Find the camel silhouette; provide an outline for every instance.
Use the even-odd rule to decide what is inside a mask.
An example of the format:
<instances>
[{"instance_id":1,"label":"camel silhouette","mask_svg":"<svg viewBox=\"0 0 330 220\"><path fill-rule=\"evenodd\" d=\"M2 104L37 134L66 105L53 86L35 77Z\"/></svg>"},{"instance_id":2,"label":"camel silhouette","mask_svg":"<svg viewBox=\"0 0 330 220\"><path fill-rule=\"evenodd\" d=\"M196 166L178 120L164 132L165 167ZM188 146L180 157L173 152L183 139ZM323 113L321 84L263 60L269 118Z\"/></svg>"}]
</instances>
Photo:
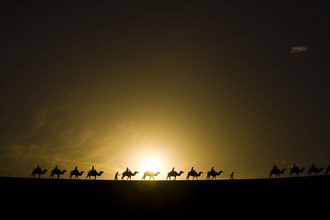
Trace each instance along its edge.
<instances>
[{"instance_id":1,"label":"camel silhouette","mask_svg":"<svg viewBox=\"0 0 330 220\"><path fill-rule=\"evenodd\" d=\"M96 176L101 176L104 172L103 171L99 171L99 172L94 169L94 166L93 169L88 171L86 178L86 179L90 178L88 179L92 179L92 177L94 177L93 180L94 180L98 177Z\"/></svg>"},{"instance_id":2,"label":"camel silhouette","mask_svg":"<svg viewBox=\"0 0 330 220\"><path fill-rule=\"evenodd\" d=\"M84 172L85 171L79 171L77 168L73 170L70 172L70 177L71 179L73 175L74 177L74 179L78 179L80 175L81 176L82 176Z\"/></svg>"},{"instance_id":3,"label":"camel silhouette","mask_svg":"<svg viewBox=\"0 0 330 220\"><path fill-rule=\"evenodd\" d=\"M127 177L126 180L130 179L131 181L131 177L136 175L138 172L139 171L135 171L133 174L130 170L123 172L122 177L121 179L125 179L123 178Z\"/></svg>"},{"instance_id":4,"label":"camel silhouette","mask_svg":"<svg viewBox=\"0 0 330 220\"><path fill-rule=\"evenodd\" d=\"M52 170L50 176L48 177L53 178L55 174L56 176L57 174L57 179L59 179L62 174L63 176L64 172L65 174L67 170L63 169L65 170L61 170L56 167L54 167L56 168Z\"/></svg>"},{"instance_id":5,"label":"camel silhouette","mask_svg":"<svg viewBox=\"0 0 330 220\"><path fill-rule=\"evenodd\" d=\"M150 171L146 171L143 176L142 179L143 180L145 180L146 176L149 176L149 181L151 178L154 179L154 177L158 175L159 173L160 175L160 172L156 172L156 173Z\"/></svg>"},{"instance_id":6,"label":"camel silhouette","mask_svg":"<svg viewBox=\"0 0 330 220\"><path fill-rule=\"evenodd\" d=\"M290 171L290 177L294 174L296 175L294 176L299 176L301 172L302 173L305 169L305 167L300 168L294 164Z\"/></svg>"},{"instance_id":7,"label":"camel silhouette","mask_svg":"<svg viewBox=\"0 0 330 220\"><path fill-rule=\"evenodd\" d=\"M313 164L309 169L307 175L307 176L311 176L312 174L317 175L319 175L322 171L324 168L323 167L319 168L317 167Z\"/></svg>"},{"instance_id":8,"label":"camel silhouette","mask_svg":"<svg viewBox=\"0 0 330 220\"><path fill-rule=\"evenodd\" d=\"M42 170L39 166L39 164L37 167L33 169L31 176L32 177L36 177L37 174L39 179L40 177L41 179L41 175L45 174L48 170L46 169Z\"/></svg>"},{"instance_id":9,"label":"camel silhouette","mask_svg":"<svg viewBox=\"0 0 330 220\"><path fill-rule=\"evenodd\" d=\"M181 171L178 173L178 172L173 170L173 171L168 172L168 174L166 180L169 179L170 180L176 180L176 177L179 176L185 172ZM172 178L173 176L173 179Z\"/></svg>"},{"instance_id":10,"label":"camel silhouette","mask_svg":"<svg viewBox=\"0 0 330 220\"><path fill-rule=\"evenodd\" d=\"M272 170L270 171L269 178L271 178L274 174L276 178L277 177L281 177L279 176L284 173L286 170L285 168L281 169L281 170L275 166L274 166Z\"/></svg>"},{"instance_id":11,"label":"camel silhouette","mask_svg":"<svg viewBox=\"0 0 330 220\"><path fill-rule=\"evenodd\" d=\"M200 177L203 172L201 171L197 173L195 170L190 170L192 171L189 171L187 175L186 180L190 180L189 179L191 175L193 177L193 181L195 179L198 179L199 175Z\"/></svg>"},{"instance_id":12,"label":"camel silhouette","mask_svg":"<svg viewBox=\"0 0 330 220\"><path fill-rule=\"evenodd\" d=\"M218 172L215 171L215 170L212 170L208 171L206 178L206 179L210 179L211 176L213 178L211 179L216 179L216 177L220 175L223 171L221 170Z\"/></svg>"}]
</instances>

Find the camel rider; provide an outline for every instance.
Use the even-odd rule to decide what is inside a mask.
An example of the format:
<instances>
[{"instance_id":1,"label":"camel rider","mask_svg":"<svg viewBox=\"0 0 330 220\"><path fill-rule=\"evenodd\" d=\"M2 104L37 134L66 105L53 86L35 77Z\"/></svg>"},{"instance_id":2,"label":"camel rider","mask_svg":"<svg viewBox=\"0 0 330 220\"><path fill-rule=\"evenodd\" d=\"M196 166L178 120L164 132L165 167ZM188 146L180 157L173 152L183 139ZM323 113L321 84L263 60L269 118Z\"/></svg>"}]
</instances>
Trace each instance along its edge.
<instances>
[{"instance_id":1,"label":"camel rider","mask_svg":"<svg viewBox=\"0 0 330 220\"><path fill-rule=\"evenodd\" d=\"M195 171L193 166L191 169L192 173L193 172Z\"/></svg>"},{"instance_id":2,"label":"camel rider","mask_svg":"<svg viewBox=\"0 0 330 220\"><path fill-rule=\"evenodd\" d=\"M298 168L294 162L293 168L291 169L295 170L299 170L299 166Z\"/></svg>"},{"instance_id":3,"label":"camel rider","mask_svg":"<svg viewBox=\"0 0 330 220\"><path fill-rule=\"evenodd\" d=\"M174 166L172 169L172 172L174 172L175 168Z\"/></svg>"},{"instance_id":4,"label":"camel rider","mask_svg":"<svg viewBox=\"0 0 330 220\"><path fill-rule=\"evenodd\" d=\"M214 171L214 167L212 167L211 169L212 173Z\"/></svg>"},{"instance_id":5,"label":"camel rider","mask_svg":"<svg viewBox=\"0 0 330 220\"><path fill-rule=\"evenodd\" d=\"M274 163L273 170L278 170L278 168Z\"/></svg>"}]
</instances>

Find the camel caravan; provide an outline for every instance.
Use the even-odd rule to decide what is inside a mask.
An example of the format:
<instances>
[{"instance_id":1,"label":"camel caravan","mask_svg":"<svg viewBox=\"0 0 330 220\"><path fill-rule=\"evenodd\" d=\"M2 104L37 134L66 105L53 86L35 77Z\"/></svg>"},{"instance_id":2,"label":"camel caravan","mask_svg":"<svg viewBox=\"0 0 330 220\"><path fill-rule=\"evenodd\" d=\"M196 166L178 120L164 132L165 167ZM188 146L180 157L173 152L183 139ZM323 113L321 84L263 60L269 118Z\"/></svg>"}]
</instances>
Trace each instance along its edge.
<instances>
[{"instance_id":1,"label":"camel caravan","mask_svg":"<svg viewBox=\"0 0 330 220\"><path fill-rule=\"evenodd\" d=\"M269 178L276 178L283 177L287 172L289 177L299 177L306 171L306 176L311 176L326 175L330 174L330 165L325 168L323 167L317 167L314 162L307 170L304 166L298 167L295 162L291 168L279 168L274 164L268 175ZM95 180L102 175L105 171L97 171L92 165L92 169L87 172L78 169L78 166L75 166L75 168L69 172L69 179L78 179L83 176L84 173L87 173L85 179ZM128 167L126 170L120 174L117 170L114 180L118 180L118 176L121 175L121 180L131 180L140 172L136 171L132 172ZM49 178L54 179L60 179L68 171L65 169L60 169L57 165L50 171ZM186 180L200 180L204 172L202 171L196 171L193 166L187 173ZM207 171L205 176L205 180L215 180L225 171L221 170L216 171L212 166L211 170ZM48 169L43 169L38 165L35 169L34 167L31 174L31 178L40 178L45 175L48 171ZM166 179L164 180L175 180L186 172L182 171L175 171L174 166L171 171L167 172ZM148 170L144 172L141 180L155 180L161 172L153 172ZM232 172L230 176L229 180L234 180L234 172Z\"/></svg>"},{"instance_id":2,"label":"camel caravan","mask_svg":"<svg viewBox=\"0 0 330 220\"><path fill-rule=\"evenodd\" d=\"M314 162L313 163L308 170L306 175L309 176L317 176L323 173L322 172L324 169L325 171L324 175L325 173L325 175L329 174L330 170L330 164L326 169L323 167L317 167ZM297 163L294 163L292 167L290 169L289 177L297 177L301 175L306 169L305 167L300 167L295 164ZM279 177L283 174L284 174L287 169L285 168L280 169L275 165L274 165L269 174L269 178L274 177Z\"/></svg>"},{"instance_id":3,"label":"camel caravan","mask_svg":"<svg viewBox=\"0 0 330 220\"><path fill-rule=\"evenodd\" d=\"M51 171L49 177L49 178L54 179L58 179L68 171L64 169L59 169L57 165ZM41 176L45 174L48 170L47 169L43 169L38 165L37 167L32 170L31 178L41 178ZM103 171L99 171L99 172L94 169L94 166L92 166L92 169L87 173L86 178L87 179L96 179L97 176L101 176L104 172ZM79 177L83 175L85 171L79 171L78 166L77 166L72 170L71 169L70 174L69 178L72 179L79 179Z\"/></svg>"}]
</instances>

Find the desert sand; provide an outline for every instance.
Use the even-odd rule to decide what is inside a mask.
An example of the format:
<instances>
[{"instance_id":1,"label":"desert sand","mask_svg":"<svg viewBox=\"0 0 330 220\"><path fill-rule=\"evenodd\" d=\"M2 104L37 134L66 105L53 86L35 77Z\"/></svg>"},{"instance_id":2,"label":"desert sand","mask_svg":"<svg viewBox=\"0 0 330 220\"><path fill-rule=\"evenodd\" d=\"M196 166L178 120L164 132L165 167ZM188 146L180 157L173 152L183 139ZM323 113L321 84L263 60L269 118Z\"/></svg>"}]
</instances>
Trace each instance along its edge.
<instances>
[{"instance_id":1,"label":"desert sand","mask_svg":"<svg viewBox=\"0 0 330 220\"><path fill-rule=\"evenodd\" d=\"M291 216L322 216L329 211L329 198L330 175L320 175L322 176L252 179L217 180L116 180L62 179L1 177L1 186L2 210L12 215L22 215L27 217L48 216L67 217L71 216L80 217L93 217L102 216L108 219L134 217L155 219L162 218L174 219L181 218L194 218L222 217L227 216L235 218L240 216L253 217L262 217Z\"/></svg>"}]
</instances>

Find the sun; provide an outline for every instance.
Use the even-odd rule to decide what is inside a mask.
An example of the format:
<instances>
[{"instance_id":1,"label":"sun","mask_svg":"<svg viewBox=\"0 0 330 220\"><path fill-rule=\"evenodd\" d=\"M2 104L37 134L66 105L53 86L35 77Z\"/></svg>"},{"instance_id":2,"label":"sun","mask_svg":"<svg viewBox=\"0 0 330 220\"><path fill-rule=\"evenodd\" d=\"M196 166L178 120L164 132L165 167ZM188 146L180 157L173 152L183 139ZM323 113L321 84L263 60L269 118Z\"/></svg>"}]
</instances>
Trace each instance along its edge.
<instances>
[{"instance_id":1,"label":"sun","mask_svg":"<svg viewBox=\"0 0 330 220\"><path fill-rule=\"evenodd\" d=\"M141 161L140 168L141 172L149 171L156 172L161 172L162 166L162 161L158 158L153 156L149 156L145 158Z\"/></svg>"}]
</instances>

